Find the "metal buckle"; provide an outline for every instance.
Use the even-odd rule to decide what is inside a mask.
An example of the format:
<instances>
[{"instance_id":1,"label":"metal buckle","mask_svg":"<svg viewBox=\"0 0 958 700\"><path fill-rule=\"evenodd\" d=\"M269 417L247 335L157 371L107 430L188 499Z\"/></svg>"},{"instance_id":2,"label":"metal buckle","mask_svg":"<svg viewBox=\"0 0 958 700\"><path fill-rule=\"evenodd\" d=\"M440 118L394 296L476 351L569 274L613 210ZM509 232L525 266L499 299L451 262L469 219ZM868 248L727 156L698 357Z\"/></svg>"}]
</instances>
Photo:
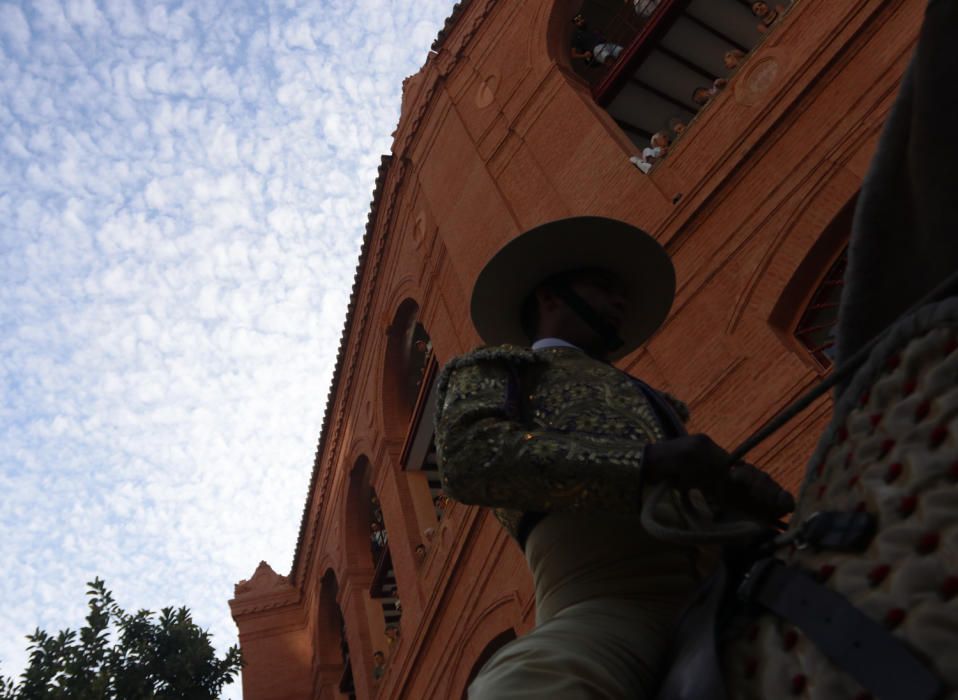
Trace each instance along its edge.
<instances>
[{"instance_id":1,"label":"metal buckle","mask_svg":"<svg viewBox=\"0 0 958 700\"><path fill-rule=\"evenodd\" d=\"M808 538L807 534L812 524L821 518L822 512L818 511L813 513L807 518L802 523L796 531L796 535L793 541L794 546L799 550L804 550L808 548L811 543Z\"/></svg>"},{"instance_id":2,"label":"metal buckle","mask_svg":"<svg viewBox=\"0 0 958 700\"><path fill-rule=\"evenodd\" d=\"M791 544L800 551L811 547L827 550L852 552L865 550L871 541L877 528L877 518L869 512L849 511L819 511L812 514L791 532L784 533L775 539L775 546L779 547Z\"/></svg>"},{"instance_id":3,"label":"metal buckle","mask_svg":"<svg viewBox=\"0 0 958 700\"><path fill-rule=\"evenodd\" d=\"M815 514L806 521L802 528L802 539L809 545L822 550L853 552L863 551L871 542L877 528L877 519L873 514L863 511L824 511Z\"/></svg>"}]
</instances>

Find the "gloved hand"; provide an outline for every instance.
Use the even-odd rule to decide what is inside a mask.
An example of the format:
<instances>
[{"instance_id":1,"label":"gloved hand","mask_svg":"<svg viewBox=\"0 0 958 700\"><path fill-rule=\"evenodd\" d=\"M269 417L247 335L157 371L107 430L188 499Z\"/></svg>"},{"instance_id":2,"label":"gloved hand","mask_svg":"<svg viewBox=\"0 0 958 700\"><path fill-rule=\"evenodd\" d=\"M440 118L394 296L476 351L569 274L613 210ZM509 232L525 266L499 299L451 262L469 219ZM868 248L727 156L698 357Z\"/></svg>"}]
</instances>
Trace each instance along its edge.
<instances>
[{"instance_id":1,"label":"gloved hand","mask_svg":"<svg viewBox=\"0 0 958 700\"><path fill-rule=\"evenodd\" d=\"M696 434L650 444L646 447L643 460L643 481L650 485L665 480L682 490L699 489L708 497L719 500L721 505L742 511L758 517L774 520L792 511L795 505L794 497L766 473L752 465L741 461L731 466L730 455L704 434Z\"/></svg>"}]
</instances>

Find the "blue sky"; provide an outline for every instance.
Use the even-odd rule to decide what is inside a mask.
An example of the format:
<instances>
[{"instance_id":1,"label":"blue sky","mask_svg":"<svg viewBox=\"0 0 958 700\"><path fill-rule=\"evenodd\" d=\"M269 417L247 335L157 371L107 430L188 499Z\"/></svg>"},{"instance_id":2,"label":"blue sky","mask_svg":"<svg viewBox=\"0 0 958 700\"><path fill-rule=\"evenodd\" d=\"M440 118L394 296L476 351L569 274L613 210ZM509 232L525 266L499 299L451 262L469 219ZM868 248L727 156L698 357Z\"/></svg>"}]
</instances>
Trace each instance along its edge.
<instances>
[{"instance_id":1,"label":"blue sky","mask_svg":"<svg viewBox=\"0 0 958 700\"><path fill-rule=\"evenodd\" d=\"M25 635L38 625L50 631L83 624L85 581L100 575L128 609L186 604L223 648L236 640L226 601L236 580L248 578L263 557L283 574L289 567L376 169L398 119L402 79L420 67L454 0L303 0L142 2L131 0L0 0L0 558L0 673L18 674L25 660Z\"/></svg>"}]
</instances>

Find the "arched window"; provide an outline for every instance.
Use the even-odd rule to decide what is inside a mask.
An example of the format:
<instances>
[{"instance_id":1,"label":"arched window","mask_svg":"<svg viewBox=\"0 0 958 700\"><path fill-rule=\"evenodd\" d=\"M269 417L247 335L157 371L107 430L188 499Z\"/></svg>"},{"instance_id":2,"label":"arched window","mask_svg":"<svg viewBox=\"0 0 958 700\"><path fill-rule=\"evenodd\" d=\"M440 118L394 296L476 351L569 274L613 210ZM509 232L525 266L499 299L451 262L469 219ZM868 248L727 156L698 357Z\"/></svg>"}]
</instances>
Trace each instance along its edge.
<instances>
[{"instance_id":1,"label":"arched window","mask_svg":"<svg viewBox=\"0 0 958 700\"><path fill-rule=\"evenodd\" d=\"M682 134L696 114L710 103L747 59L750 52L785 14L792 0L782 0L757 3L743 0L612 0L584 0L578 16L568 18L572 24L568 49L574 70L588 82L597 103L603 106L638 148L650 147L652 136L661 132L671 142Z\"/></svg>"},{"instance_id":2,"label":"arched window","mask_svg":"<svg viewBox=\"0 0 958 700\"><path fill-rule=\"evenodd\" d=\"M817 363L826 369L832 365L834 358L838 312L847 260L847 246L819 282L794 331L795 336Z\"/></svg>"},{"instance_id":3,"label":"arched window","mask_svg":"<svg viewBox=\"0 0 958 700\"><path fill-rule=\"evenodd\" d=\"M425 359L424 369L415 408L410 419L401 455L401 464L406 472L418 472L425 476L433 511L437 521L442 520L448 501L442 489L438 466L433 427L435 416L437 396L438 363L430 352Z\"/></svg>"},{"instance_id":4,"label":"arched window","mask_svg":"<svg viewBox=\"0 0 958 700\"><path fill-rule=\"evenodd\" d=\"M321 667L320 679L328 678L338 692L346 695L351 700L355 700L355 688L353 680L353 672L344 619L338 601L338 585L334 571L328 570L321 580L319 602L319 618L317 626L317 647L318 662Z\"/></svg>"},{"instance_id":5,"label":"arched window","mask_svg":"<svg viewBox=\"0 0 958 700\"><path fill-rule=\"evenodd\" d=\"M370 548L374 570L374 574L369 595L380 602L383 610L384 625L388 635L398 630L402 611L389 542L389 534L378 498L374 490L370 488L369 517Z\"/></svg>"},{"instance_id":6,"label":"arched window","mask_svg":"<svg viewBox=\"0 0 958 700\"><path fill-rule=\"evenodd\" d=\"M391 625L397 627L402 610L389 542L389 532L380 501L372 484L372 465L365 456L359 458L350 473L347 500L347 521L348 533L346 543L352 565L372 568L373 575L369 591L371 598L379 601L383 610L384 625L388 631Z\"/></svg>"},{"instance_id":7,"label":"arched window","mask_svg":"<svg viewBox=\"0 0 958 700\"><path fill-rule=\"evenodd\" d=\"M436 403L436 382L439 364L434 356L430 336L419 318L419 306L412 300L407 300L400 305L390 329L386 357L386 373L383 392L391 398L390 429L403 437L399 463L409 476L408 483L413 500L417 505L417 516L423 540L423 550L427 550L447 507L447 500L442 491L433 436L433 425Z\"/></svg>"},{"instance_id":8,"label":"arched window","mask_svg":"<svg viewBox=\"0 0 958 700\"><path fill-rule=\"evenodd\" d=\"M430 339L419 319L419 308L415 301L408 299L400 305L388 332L384 386L384 394L387 404L386 419L388 432L405 433L410 419L416 408L432 349Z\"/></svg>"},{"instance_id":9,"label":"arched window","mask_svg":"<svg viewBox=\"0 0 958 700\"><path fill-rule=\"evenodd\" d=\"M787 344L791 345L819 371L825 373L831 368L834 357L838 314L847 259L847 249L857 197L857 193L842 208L826 228L799 265L783 291L769 319L770 324Z\"/></svg>"}]
</instances>

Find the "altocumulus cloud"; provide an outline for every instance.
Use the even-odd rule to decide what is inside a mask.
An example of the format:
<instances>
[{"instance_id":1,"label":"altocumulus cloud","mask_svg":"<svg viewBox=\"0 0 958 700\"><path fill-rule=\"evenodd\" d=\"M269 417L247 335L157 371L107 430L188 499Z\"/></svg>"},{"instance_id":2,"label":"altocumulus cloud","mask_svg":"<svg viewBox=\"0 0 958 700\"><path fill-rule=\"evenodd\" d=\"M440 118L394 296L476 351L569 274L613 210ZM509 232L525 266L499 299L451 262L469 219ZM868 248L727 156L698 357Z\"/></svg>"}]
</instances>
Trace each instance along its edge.
<instances>
[{"instance_id":1,"label":"altocumulus cloud","mask_svg":"<svg viewBox=\"0 0 958 700\"><path fill-rule=\"evenodd\" d=\"M187 604L223 647L236 641L226 604L234 581L249 575L262 555L281 571L289 566L375 173L398 117L401 80L419 68L454 0L234 1L35 0L0 4L0 456L0 663L5 674L17 674L25 661L24 636L37 625L52 630L83 623L85 581L102 575L129 608Z\"/></svg>"}]
</instances>

